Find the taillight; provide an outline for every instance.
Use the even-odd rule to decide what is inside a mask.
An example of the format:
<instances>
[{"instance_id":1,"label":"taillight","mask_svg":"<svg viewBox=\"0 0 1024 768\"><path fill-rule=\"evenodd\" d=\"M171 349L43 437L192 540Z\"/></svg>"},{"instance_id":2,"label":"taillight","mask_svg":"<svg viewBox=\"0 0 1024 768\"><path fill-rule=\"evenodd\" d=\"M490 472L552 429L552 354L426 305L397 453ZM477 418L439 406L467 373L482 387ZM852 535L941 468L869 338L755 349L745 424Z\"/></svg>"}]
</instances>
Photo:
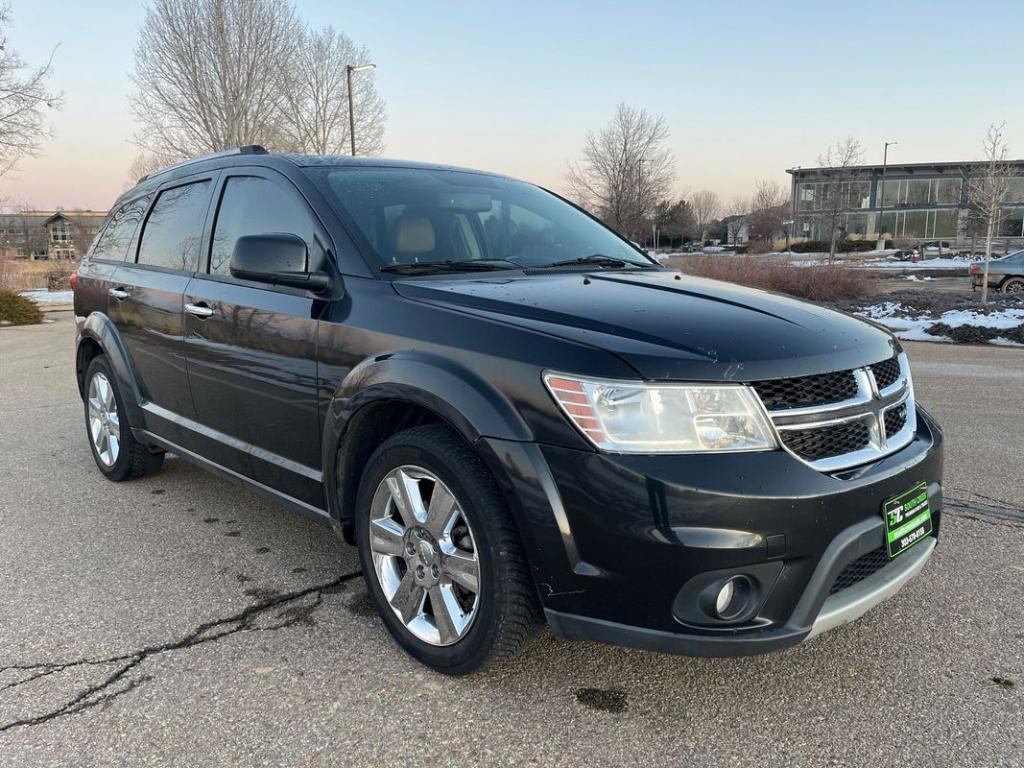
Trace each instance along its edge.
<instances>
[{"instance_id":1,"label":"taillight","mask_svg":"<svg viewBox=\"0 0 1024 768\"><path fill-rule=\"evenodd\" d=\"M980 266L976 264L972 264L970 267L970 273L973 274L980 274L982 270Z\"/></svg>"},{"instance_id":2,"label":"taillight","mask_svg":"<svg viewBox=\"0 0 1024 768\"><path fill-rule=\"evenodd\" d=\"M72 272L69 278L69 281L72 292L76 289L77 281L77 270L76 272Z\"/></svg>"}]
</instances>

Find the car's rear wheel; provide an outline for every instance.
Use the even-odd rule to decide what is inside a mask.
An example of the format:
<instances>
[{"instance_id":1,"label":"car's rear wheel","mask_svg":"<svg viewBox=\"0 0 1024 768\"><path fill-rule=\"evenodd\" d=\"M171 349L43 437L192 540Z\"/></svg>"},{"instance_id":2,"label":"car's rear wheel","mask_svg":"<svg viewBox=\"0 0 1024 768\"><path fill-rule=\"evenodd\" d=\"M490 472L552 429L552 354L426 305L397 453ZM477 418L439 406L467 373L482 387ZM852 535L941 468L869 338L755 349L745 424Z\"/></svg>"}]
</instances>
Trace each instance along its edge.
<instances>
[{"instance_id":1,"label":"car's rear wheel","mask_svg":"<svg viewBox=\"0 0 1024 768\"><path fill-rule=\"evenodd\" d=\"M110 480L117 481L132 479L156 472L162 465L164 456L162 452L154 453L135 439L124 416L123 402L105 355L99 355L92 360L87 370L85 380L85 417L87 434L94 459L101 472Z\"/></svg>"},{"instance_id":2,"label":"car's rear wheel","mask_svg":"<svg viewBox=\"0 0 1024 768\"><path fill-rule=\"evenodd\" d=\"M522 646L539 622L539 609L519 538L505 503L483 461L469 446L444 425L429 425L399 433L382 444L367 463L358 493L356 531L360 556L369 593L388 630L405 650L427 666L448 674L467 674L511 655Z\"/></svg>"},{"instance_id":3,"label":"car's rear wheel","mask_svg":"<svg viewBox=\"0 0 1024 768\"><path fill-rule=\"evenodd\" d=\"M1024 293L1024 278L1019 278L1015 277L1007 280L1001 285L1001 291L1008 294L1013 293Z\"/></svg>"}]
</instances>

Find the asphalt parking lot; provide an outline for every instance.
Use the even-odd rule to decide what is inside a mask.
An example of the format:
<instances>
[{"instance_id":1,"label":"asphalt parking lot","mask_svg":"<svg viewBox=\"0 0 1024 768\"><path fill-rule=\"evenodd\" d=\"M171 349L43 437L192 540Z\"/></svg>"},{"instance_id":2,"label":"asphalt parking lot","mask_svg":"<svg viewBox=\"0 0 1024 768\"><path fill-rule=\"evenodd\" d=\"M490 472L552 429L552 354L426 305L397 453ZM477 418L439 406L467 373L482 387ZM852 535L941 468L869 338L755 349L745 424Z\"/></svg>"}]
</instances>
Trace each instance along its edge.
<instances>
[{"instance_id":1,"label":"asphalt parking lot","mask_svg":"<svg viewBox=\"0 0 1024 768\"><path fill-rule=\"evenodd\" d=\"M107 483L93 467L72 372L73 332L70 313L56 313L57 323L0 332L0 766L436 765L679 766L730 765L827 766L1021 766L1024 758L1024 349L908 344L919 397L944 424L948 441L944 538L922 576L863 619L781 654L739 659L691 659L557 640L545 632L511 664L470 678L450 679L420 668L394 645L369 606L354 551L327 531L175 459L153 478L122 484Z\"/></svg>"}]
</instances>

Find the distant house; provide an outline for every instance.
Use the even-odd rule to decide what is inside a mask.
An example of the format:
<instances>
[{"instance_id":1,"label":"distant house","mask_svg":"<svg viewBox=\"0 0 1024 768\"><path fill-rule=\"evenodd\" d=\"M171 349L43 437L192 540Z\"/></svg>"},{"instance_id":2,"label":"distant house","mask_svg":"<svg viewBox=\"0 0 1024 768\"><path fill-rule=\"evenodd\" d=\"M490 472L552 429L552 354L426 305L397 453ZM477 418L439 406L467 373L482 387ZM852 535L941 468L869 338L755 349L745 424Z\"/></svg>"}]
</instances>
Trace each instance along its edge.
<instances>
[{"instance_id":1,"label":"distant house","mask_svg":"<svg viewBox=\"0 0 1024 768\"><path fill-rule=\"evenodd\" d=\"M722 218L722 225L726 235L725 245L746 245L749 241L749 224L747 215L735 215Z\"/></svg>"},{"instance_id":2,"label":"distant house","mask_svg":"<svg viewBox=\"0 0 1024 768\"><path fill-rule=\"evenodd\" d=\"M84 255L106 217L107 211L54 210L50 211L28 211L0 214L0 252L3 256L33 260L75 260Z\"/></svg>"}]
</instances>

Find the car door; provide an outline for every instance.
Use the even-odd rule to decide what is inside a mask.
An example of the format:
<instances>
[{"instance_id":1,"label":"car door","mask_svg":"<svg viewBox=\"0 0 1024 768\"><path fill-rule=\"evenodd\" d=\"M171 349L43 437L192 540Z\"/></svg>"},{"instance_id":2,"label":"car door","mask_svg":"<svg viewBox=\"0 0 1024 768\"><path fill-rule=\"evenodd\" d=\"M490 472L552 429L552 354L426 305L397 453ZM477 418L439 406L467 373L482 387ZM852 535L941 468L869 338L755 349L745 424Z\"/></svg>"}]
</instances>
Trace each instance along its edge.
<instances>
[{"instance_id":1,"label":"car door","mask_svg":"<svg viewBox=\"0 0 1024 768\"><path fill-rule=\"evenodd\" d=\"M109 313L119 332L140 386L147 429L179 445L190 447L190 432L186 425L195 415L186 374L182 309L184 291L198 264L206 229L206 222L216 179L216 174L178 180L158 190L145 217L135 250L113 273L109 295Z\"/></svg>"},{"instance_id":2,"label":"car door","mask_svg":"<svg viewBox=\"0 0 1024 768\"><path fill-rule=\"evenodd\" d=\"M235 169L223 172L207 259L189 286L185 301L186 358L197 421L203 426L204 454L226 467L316 507L325 508L321 484L320 431L317 391L317 321L326 304L308 291L238 279L230 274L230 261L237 238L246 235L288 232L305 240L312 261L325 253L329 238L300 192L282 175L267 169Z\"/></svg>"}]
</instances>

